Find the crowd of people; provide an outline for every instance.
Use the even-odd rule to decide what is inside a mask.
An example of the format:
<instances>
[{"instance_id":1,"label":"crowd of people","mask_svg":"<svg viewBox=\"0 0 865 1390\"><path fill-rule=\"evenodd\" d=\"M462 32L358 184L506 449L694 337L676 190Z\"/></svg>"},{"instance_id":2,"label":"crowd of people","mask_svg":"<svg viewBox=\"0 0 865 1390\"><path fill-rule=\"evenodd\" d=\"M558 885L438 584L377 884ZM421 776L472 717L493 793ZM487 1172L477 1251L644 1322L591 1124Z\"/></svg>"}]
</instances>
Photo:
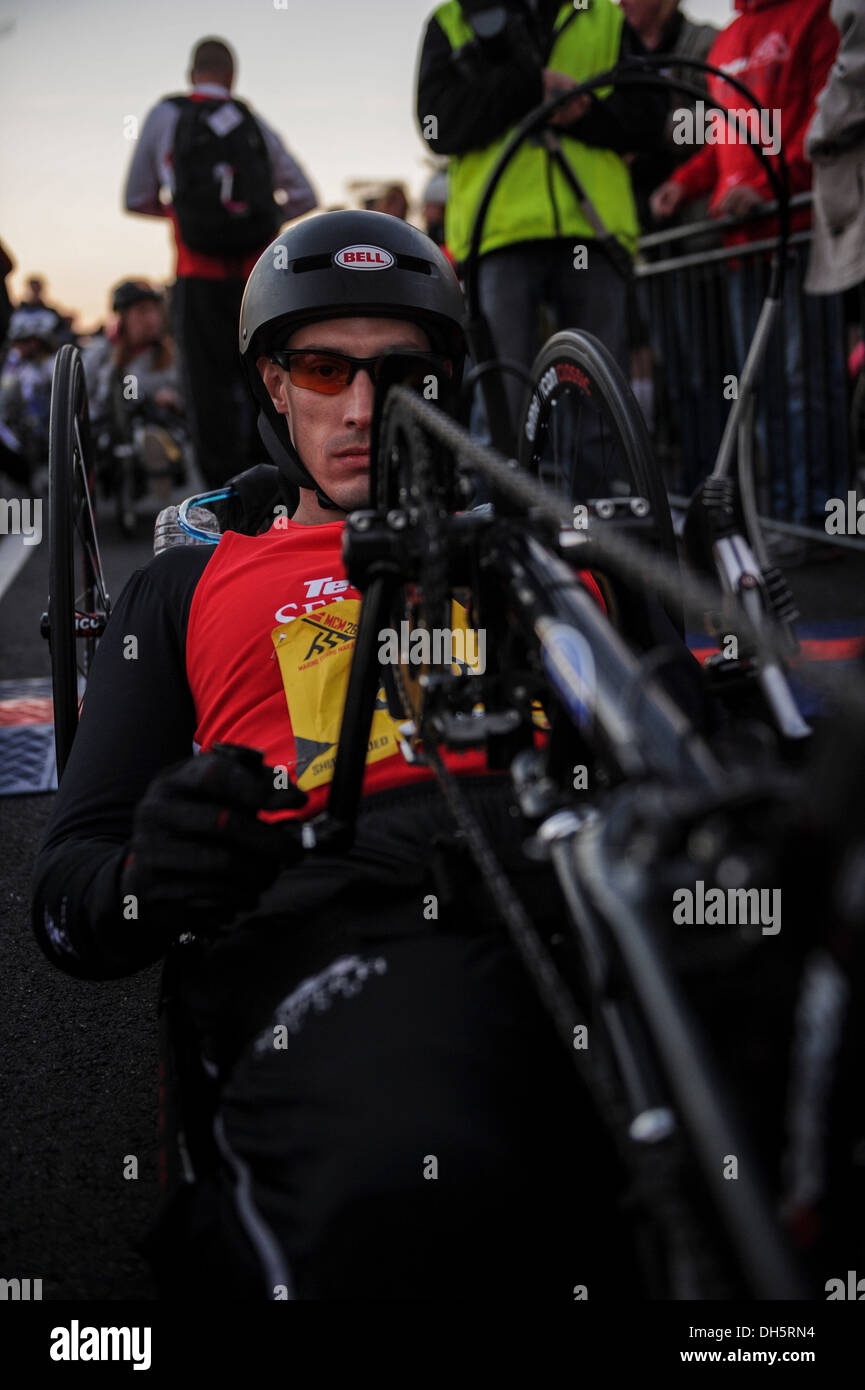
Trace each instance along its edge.
<instances>
[{"instance_id":1,"label":"crowd of people","mask_svg":"<svg viewBox=\"0 0 865 1390\"><path fill-rule=\"evenodd\" d=\"M74 340L71 318L49 304L45 298L45 283L41 276L28 277L25 293L17 305L12 304L4 282L15 266L11 258L0 244L0 282L4 286L0 307L0 464L0 471L21 487L29 487L34 473L43 470L46 463L52 375L54 356L62 342Z\"/></svg>"},{"instance_id":2,"label":"crowd of people","mask_svg":"<svg viewBox=\"0 0 865 1390\"><path fill-rule=\"evenodd\" d=\"M705 377L698 370L707 346L694 338L677 277L669 283L674 312L664 332L653 322L648 296L631 275L641 233L722 218L725 245L746 245L775 235L778 221L764 214L773 197L765 169L740 139L682 138L683 113L696 113L698 89L710 111L743 105L733 86L686 64L707 61L747 82L783 132L792 195L810 191L816 172L815 235L809 265L801 256L788 279L784 321L775 349L786 385L760 424L760 442L769 460L787 452L789 467L777 466L773 510L814 522L848 444L838 421L845 415L844 306L834 302L826 391L805 398L807 344L816 337L817 297L848 291L846 322L853 347L861 336L862 202L854 193L863 147L861 119L862 16L845 0L804 0L735 0L736 18L724 31L690 19L678 0L607 0L582 12L553 0L511 0L499 8L491 31L487 7L450 0L435 9L421 42L417 86L417 120L438 165L421 197L420 224L460 270L484 183L515 124L539 102L633 55L668 56L667 76L695 84L691 93L627 86L566 101L511 164L488 211L479 267L480 298L497 356L527 368L550 328L578 326L600 337L626 372L651 425L656 411L654 377L663 368L674 431L700 474L710 466L724 414L700 407ZM127 175L123 199L128 212L172 221L177 261L169 292L131 278L113 289L110 325L95 337L84 358L96 422L105 436L120 436L145 402L184 425L203 484L214 487L263 457L250 404L236 365L236 325L244 286L255 261L281 226L319 206L314 186L274 129L234 94L235 56L222 40L206 39L192 53L187 92L165 97L146 116ZM22 483L45 466L52 357L61 342L75 340L70 317L46 304L44 280L34 276L14 313L5 293L0 408L3 471ZM731 261L706 289L735 346L735 370L741 369L764 290L766 256L744 266ZM410 201L403 183L368 188L361 205L405 220ZM513 420L522 406L523 383L512 373L506 385ZM809 467L812 495L807 495L804 458L810 449L834 454ZM577 178L567 183L550 161L556 147ZM810 207L795 212L793 231L812 225ZM575 273L575 246L584 247L587 273ZM707 246L705 231L685 251ZM792 480L792 495L782 495L782 477ZM13 266L4 252L3 280Z\"/></svg>"},{"instance_id":3,"label":"crowd of people","mask_svg":"<svg viewBox=\"0 0 865 1390\"><path fill-rule=\"evenodd\" d=\"M437 114L433 150L450 157L446 242L458 261L463 260L484 184L514 127L541 100L640 52L670 59L665 74L693 85L703 96L623 85L599 100L584 94L559 108L543 137L526 144L510 165L489 208L481 250L480 299L498 356L527 368L550 327L580 326L599 337L630 376L650 417L652 357L662 356L676 428L687 451L699 464L695 481L711 467L723 424L722 395L726 373L741 373L765 290L769 255L727 262L704 289L718 301L716 319L686 309L684 277L669 276L664 342L644 295L628 293L638 235L683 222L721 221L725 246L746 248L778 235L770 181L741 128L705 126L715 113L747 109L748 103L728 81L686 65L704 60L748 84L783 142L792 197L811 191L816 159L847 169L846 201L837 174L830 174L835 222L829 229L820 180L812 265L823 269L806 279L807 260L800 257L788 274L783 316L768 347L768 402L758 428L773 515L804 524L823 524L825 499L847 476L846 394L842 307L818 304L813 296L847 290L861 282L861 200L852 176L862 155L862 12L854 4L824 0L735 0L735 20L723 31L692 22L676 0L624 0L620 9L604 4L578 19L568 6L541 0L536 5L504 5L495 33L473 28L474 5L442 4L429 22L420 59L417 120ZM720 333L728 321L735 355L712 381L699 369L709 333ZM824 338L823 390L806 391L810 351ZM551 165L551 139L558 144L577 180L567 184ZM519 409L523 386L515 374L507 382L512 415ZM794 212L792 231L805 231L813 219L807 205ZM861 303L851 295L847 320L861 336ZM670 257L706 248L706 236L666 252ZM585 247L585 273L575 274L575 244Z\"/></svg>"}]
</instances>

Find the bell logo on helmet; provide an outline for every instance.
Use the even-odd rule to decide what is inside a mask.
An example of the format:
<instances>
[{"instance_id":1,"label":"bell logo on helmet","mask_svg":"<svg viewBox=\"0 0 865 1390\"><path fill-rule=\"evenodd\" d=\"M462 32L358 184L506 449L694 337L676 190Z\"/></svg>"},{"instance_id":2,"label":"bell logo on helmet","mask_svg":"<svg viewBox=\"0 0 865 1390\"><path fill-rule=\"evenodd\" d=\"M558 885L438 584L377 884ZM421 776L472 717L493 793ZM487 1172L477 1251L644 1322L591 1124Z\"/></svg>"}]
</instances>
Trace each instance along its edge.
<instances>
[{"instance_id":1,"label":"bell logo on helmet","mask_svg":"<svg viewBox=\"0 0 865 1390\"><path fill-rule=\"evenodd\" d=\"M379 270L387 268L394 264L394 256L388 251L383 248L372 245L360 244L343 248L334 255L334 263L344 268L355 270Z\"/></svg>"}]
</instances>

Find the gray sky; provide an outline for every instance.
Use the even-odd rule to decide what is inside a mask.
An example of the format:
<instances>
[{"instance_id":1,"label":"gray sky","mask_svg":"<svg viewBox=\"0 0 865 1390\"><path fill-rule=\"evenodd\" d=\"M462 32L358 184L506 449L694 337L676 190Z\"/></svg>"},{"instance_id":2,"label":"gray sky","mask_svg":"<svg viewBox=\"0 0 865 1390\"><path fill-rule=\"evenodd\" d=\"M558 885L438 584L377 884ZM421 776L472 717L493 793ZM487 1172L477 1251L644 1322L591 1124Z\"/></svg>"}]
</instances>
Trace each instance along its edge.
<instances>
[{"instance_id":1,"label":"gray sky","mask_svg":"<svg viewBox=\"0 0 865 1390\"><path fill-rule=\"evenodd\" d=\"M419 43L434 0L124 0L0 0L0 237L18 264L11 291L17 296L23 276L36 270L46 274L54 301L80 311L84 325L104 315L109 285L129 274L167 280L174 269L170 229L155 220L130 217L121 211L121 194L132 146L124 136L124 119L133 114L140 121L158 97L184 89L189 54L195 42L208 34L225 38L239 55L236 94L247 99L278 130L315 185L323 204L347 201L346 181L357 178L402 180L416 197L428 176L424 145L414 122L414 79ZM688 15L724 26L733 15L732 0L684 0Z\"/></svg>"}]
</instances>

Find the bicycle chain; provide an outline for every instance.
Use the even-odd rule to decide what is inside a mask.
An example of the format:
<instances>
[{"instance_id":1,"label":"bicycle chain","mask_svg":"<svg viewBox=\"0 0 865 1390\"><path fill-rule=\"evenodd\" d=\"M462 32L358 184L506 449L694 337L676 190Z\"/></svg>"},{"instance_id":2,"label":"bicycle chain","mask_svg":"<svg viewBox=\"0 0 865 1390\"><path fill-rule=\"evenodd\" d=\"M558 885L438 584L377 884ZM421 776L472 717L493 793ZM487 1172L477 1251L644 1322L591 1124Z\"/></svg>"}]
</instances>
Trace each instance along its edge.
<instances>
[{"instance_id":1,"label":"bicycle chain","mask_svg":"<svg viewBox=\"0 0 865 1390\"><path fill-rule=\"evenodd\" d=\"M423 535L425 544L425 559L424 578L422 587L424 616L428 627L435 626L435 618L442 610L448 595L447 539L441 509L437 504L434 486L434 475L430 451L420 426L413 420L407 433L412 472L407 491L419 493L419 504L417 508L418 525ZM416 708L403 676L403 665L397 661L391 668L405 714L412 715L419 730L421 723L421 710ZM399 617L408 616L404 600Z\"/></svg>"}]
</instances>

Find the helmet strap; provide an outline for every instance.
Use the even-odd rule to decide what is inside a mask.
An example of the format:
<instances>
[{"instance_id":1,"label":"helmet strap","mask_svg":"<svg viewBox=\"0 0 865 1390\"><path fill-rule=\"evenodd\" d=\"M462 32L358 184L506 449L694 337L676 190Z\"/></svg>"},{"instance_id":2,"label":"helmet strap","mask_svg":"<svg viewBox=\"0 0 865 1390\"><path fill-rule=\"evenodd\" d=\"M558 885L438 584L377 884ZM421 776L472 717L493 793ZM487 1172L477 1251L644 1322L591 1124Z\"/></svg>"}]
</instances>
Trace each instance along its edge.
<instances>
[{"instance_id":1,"label":"helmet strap","mask_svg":"<svg viewBox=\"0 0 865 1390\"><path fill-rule=\"evenodd\" d=\"M318 502L322 508L342 511L344 509L327 496L317 485L315 491Z\"/></svg>"},{"instance_id":2,"label":"helmet strap","mask_svg":"<svg viewBox=\"0 0 865 1390\"><path fill-rule=\"evenodd\" d=\"M340 511L344 510L326 494L303 463L293 445L280 438L273 423L262 410L259 410L257 426L259 435L270 457L290 483L297 487L315 492L319 504L323 509Z\"/></svg>"}]
</instances>

